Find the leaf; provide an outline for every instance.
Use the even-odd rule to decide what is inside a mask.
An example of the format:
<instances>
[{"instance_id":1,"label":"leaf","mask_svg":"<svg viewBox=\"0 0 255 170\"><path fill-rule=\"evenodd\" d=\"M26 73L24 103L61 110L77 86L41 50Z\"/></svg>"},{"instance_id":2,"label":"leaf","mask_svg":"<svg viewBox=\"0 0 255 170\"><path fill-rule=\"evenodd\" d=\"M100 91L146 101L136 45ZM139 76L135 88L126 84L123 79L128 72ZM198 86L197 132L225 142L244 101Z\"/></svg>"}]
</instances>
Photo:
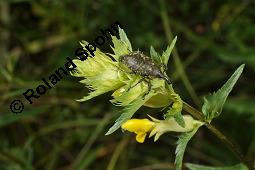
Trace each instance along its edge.
<instances>
[{"instance_id":1,"label":"leaf","mask_svg":"<svg viewBox=\"0 0 255 170\"><path fill-rule=\"evenodd\" d=\"M176 152L175 150L176 157L175 160L176 170L180 170L182 169L182 165L184 153L186 149L187 144L197 131L202 124L198 124L197 127L195 127L192 131L184 133L181 135L180 136L177 142Z\"/></svg>"},{"instance_id":2,"label":"leaf","mask_svg":"<svg viewBox=\"0 0 255 170\"><path fill-rule=\"evenodd\" d=\"M130 42L128 38L127 37L126 32L125 34L124 30L119 27L119 32L120 40L126 44L128 49L129 49L130 53L132 51L132 47Z\"/></svg>"},{"instance_id":3,"label":"leaf","mask_svg":"<svg viewBox=\"0 0 255 170\"><path fill-rule=\"evenodd\" d=\"M112 36L112 40L114 47L111 47L114 52L115 55L112 55L112 58L113 56L115 60L118 61L120 56L123 55L129 54L131 52L127 44L122 41L116 37L114 36Z\"/></svg>"},{"instance_id":4,"label":"leaf","mask_svg":"<svg viewBox=\"0 0 255 170\"><path fill-rule=\"evenodd\" d=\"M202 109L202 111L205 116L205 120L209 122L214 118L220 115L221 112L224 104L229 94L233 88L233 87L237 81L241 74L243 70L244 66L244 64L238 67L238 68L223 86L215 93L215 92L211 95L210 95L206 98L204 98L204 103Z\"/></svg>"},{"instance_id":5,"label":"leaf","mask_svg":"<svg viewBox=\"0 0 255 170\"><path fill-rule=\"evenodd\" d=\"M188 169L193 170L248 170L248 169L245 165L241 164L238 164L233 166L219 167L215 167L207 166L199 165L188 163L186 164L185 164Z\"/></svg>"},{"instance_id":6,"label":"leaf","mask_svg":"<svg viewBox=\"0 0 255 170\"><path fill-rule=\"evenodd\" d=\"M19 114L15 114L11 112L4 114L2 113L0 117L0 128L1 128L5 126L9 125L18 121L29 119L35 117L39 114L47 112L49 109L49 107L35 107L37 108L29 109L25 108L25 110L23 110L23 112Z\"/></svg>"},{"instance_id":7,"label":"leaf","mask_svg":"<svg viewBox=\"0 0 255 170\"><path fill-rule=\"evenodd\" d=\"M185 128L185 122L181 113L180 111L179 113L175 114L174 117L175 121L182 127Z\"/></svg>"},{"instance_id":8,"label":"leaf","mask_svg":"<svg viewBox=\"0 0 255 170\"><path fill-rule=\"evenodd\" d=\"M162 64L162 59L160 55L156 52L153 46L151 46L150 49L150 54L151 58L159 64Z\"/></svg>"},{"instance_id":9,"label":"leaf","mask_svg":"<svg viewBox=\"0 0 255 170\"><path fill-rule=\"evenodd\" d=\"M104 53L102 52L98 49L96 49L94 57L88 57L85 61L77 60L78 59L73 60L73 61L77 67L75 69L71 74L73 76L86 78L80 81L80 82L84 84L93 91L89 93L88 97L87 95L82 98L77 101L83 102L110 91L117 89L123 85L124 83L119 80L118 67L116 66L116 62L115 62ZM83 47L89 43L85 41L84 41L81 44Z\"/></svg>"},{"instance_id":10,"label":"leaf","mask_svg":"<svg viewBox=\"0 0 255 170\"><path fill-rule=\"evenodd\" d=\"M118 61L120 56L123 55L130 54L128 53L132 52L132 47L130 42L128 38L127 37L126 32L125 34L124 30L119 27L119 33L120 39L119 39L115 36L111 36L113 45L113 47L111 47L114 52L115 55L110 55L117 61Z\"/></svg>"},{"instance_id":11,"label":"leaf","mask_svg":"<svg viewBox=\"0 0 255 170\"><path fill-rule=\"evenodd\" d=\"M166 119L173 117L174 117L175 121L182 127L184 128L185 126L185 122L181 113L182 111L183 103L179 95L177 94L172 90L169 91L172 93L170 96L173 102L172 106L170 107L169 108L169 109L165 115L164 115Z\"/></svg>"},{"instance_id":12,"label":"leaf","mask_svg":"<svg viewBox=\"0 0 255 170\"><path fill-rule=\"evenodd\" d=\"M123 109L121 116L116 120L114 125L110 128L106 134L107 135L109 135L116 131L123 123L130 119L133 115L145 102L151 98L151 96L155 95L154 93L150 93L144 97L146 98L144 99L143 100L143 96L138 97L137 99L132 102L127 106Z\"/></svg>"},{"instance_id":13,"label":"leaf","mask_svg":"<svg viewBox=\"0 0 255 170\"><path fill-rule=\"evenodd\" d=\"M171 43L167 48L166 51L163 52L162 57L163 64L167 66L168 61L171 53L175 45L177 38L177 36L175 36L175 37Z\"/></svg>"}]
</instances>

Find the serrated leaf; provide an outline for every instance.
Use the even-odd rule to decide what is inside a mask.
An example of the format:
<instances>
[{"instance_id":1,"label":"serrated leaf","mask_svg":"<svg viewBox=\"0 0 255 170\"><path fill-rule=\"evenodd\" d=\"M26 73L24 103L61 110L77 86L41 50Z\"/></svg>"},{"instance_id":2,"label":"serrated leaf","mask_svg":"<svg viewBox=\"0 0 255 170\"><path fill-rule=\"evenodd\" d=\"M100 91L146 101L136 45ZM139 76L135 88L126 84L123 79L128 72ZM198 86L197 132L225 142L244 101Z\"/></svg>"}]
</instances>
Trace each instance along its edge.
<instances>
[{"instance_id":1,"label":"serrated leaf","mask_svg":"<svg viewBox=\"0 0 255 170\"><path fill-rule=\"evenodd\" d=\"M116 67L116 63L110 59L107 55L103 53L98 49L96 49L95 53L95 57L88 57L85 61L77 60L78 59L73 60L73 61L77 67L71 73L72 76L85 78L79 82L84 83L89 89L93 90L93 91L89 93L90 94L77 101L83 102L93 98L107 92L117 89L123 85L125 84L119 80L118 68ZM85 43L87 42L83 42L83 46Z\"/></svg>"},{"instance_id":2,"label":"serrated leaf","mask_svg":"<svg viewBox=\"0 0 255 170\"><path fill-rule=\"evenodd\" d=\"M234 166L218 167L207 166L199 165L188 163L186 164L185 164L188 169L191 170L248 170L248 169L245 165L241 164L234 165Z\"/></svg>"},{"instance_id":3,"label":"serrated leaf","mask_svg":"<svg viewBox=\"0 0 255 170\"><path fill-rule=\"evenodd\" d=\"M182 127L185 128L185 122L181 113L180 111L179 113L175 114L174 117L175 121Z\"/></svg>"},{"instance_id":4,"label":"serrated leaf","mask_svg":"<svg viewBox=\"0 0 255 170\"><path fill-rule=\"evenodd\" d=\"M119 39L115 36L111 36L113 45L113 48L111 45L112 50L114 51L114 55L110 55L117 61L118 61L120 56L123 55L130 54L128 53L132 52L132 47L130 42L128 38L127 37L126 32L125 34L124 30L119 27L119 33L120 39Z\"/></svg>"},{"instance_id":5,"label":"serrated leaf","mask_svg":"<svg viewBox=\"0 0 255 170\"><path fill-rule=\"evenodd\" d=\"M181 135L180 136L177 142L177 145L175 153L176 155L175 162L176 170L180 170L182 169L182 165L184 153L186 149L187 144L197 131L202 124L201 125L197 125L197 127L195 127L192 131L184 133Z\"/></svg>"},{"instance_id":6,"label":"serrated leaf","mask_svg":"<svg viewBox=\"0 0 255 170\"><path fill-rule=\"evenodd\" d=\"M171 90L172 87L170 85L170 89L169 89L172 94L170 96L173 102L172 106L169 109L165 115L164 115L166 119L173 117L174 117L175 121L182 127L184 128L185 126L185 122L181 113L182 111L183 103L179 95L174 92L173 89Z\"/></svg>"},{"instance_id":7,"label":"serrated leaf","mask_svg":"<svg viewBox=\"0 0 255 170\"><path fill-rule=\"evenodd\" d=\"M175 36L175 37L171 43L167 48L166 51L163 52L162 56L162 60L163 64L167 66L168 61L172 51L175 45L177 38L177 36Z\"/></svg>"},{"instance_id":8,"label":"serrated leaf","mask_svg":"<svg viewBox=\"0 0 255 170\"><path fill-rule=\"evenodd\" d=\"M217 92L210 95L206 98L204 98L204 103L202 109L202 111L205 116L205 120L209 122L214 118L220 115L221 112L224 104L229 94L233 88L233 87L237 81L241 74L243 70L244 66L244 64L238 67L238 68L228 80Z\"/></svg>"},{"instance_id":9,"label":"serrated leaf","mask_svg":"<svg viewBox=\"0 0 255 170\"><path fill-rule=\"evenodd\" d=\"M162 60L160 55L156 52L153 46L151 46L150 49L150 55L153 60L160 64L162 64Z\"/></svg>"},{"instance_id":10,"label":"serrated leaf","mask_svg":"<svg viewBox=\"0 0 255 170\"><path fill-rule=\"evenodd\" d=\"M125 34L124 30L119 27L119 32L120 40L124 42L127 46L127 47L131 53L132 50L132 47L130 42L128 38L127 37L126 32Z\"/></svg>"},{"instance_id":11,"label":"serrated leaf","mask_svg":"<svg viewBox=\"0 0 255 170\"><path fill-rule=\"evenodd\" d=\"M111 47L114 52L115 55L112 55L112 58L113 56L115 60L118 61L120 56L123 55L128 54L132 51L130 51L128 46L122 41L116 37L114 36L110 37L112 38L112 42L114 46L115 47Z\"/></svg>"},{"instance_id":12,"label":"serrated leaf","mask_svg":"<svg viewBox=\"0 0 255 170\"><path fill-rule=\"evenodd\" d=\"M110 128L106 134L107 135L109 135L116 131L118 129L119 129L122 124L131 118L136 111L147 101L155 94L151 92L152 93L147 94L143 100L143 96L138 97L138 98L129 104L128 106L124 107L123 111L122 112L120 117L116 120L114 125Z\"/></svg>"}]
</instances>

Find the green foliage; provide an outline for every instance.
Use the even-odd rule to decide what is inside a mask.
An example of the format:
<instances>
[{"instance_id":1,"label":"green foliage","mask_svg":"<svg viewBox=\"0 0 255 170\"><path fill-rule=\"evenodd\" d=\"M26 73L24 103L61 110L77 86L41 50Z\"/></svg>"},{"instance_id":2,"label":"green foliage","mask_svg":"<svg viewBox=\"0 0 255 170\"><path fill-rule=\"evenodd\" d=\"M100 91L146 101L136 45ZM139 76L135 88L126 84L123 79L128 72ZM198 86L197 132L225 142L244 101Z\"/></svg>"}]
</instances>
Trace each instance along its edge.
<instances>
[{"instance_id":1,"label":"green foliage","mask_svg":"<svg viewBox=\"0 0 255 170\"><path fill-rule=\"evenodd\" d=\"M84 84L89 88L94 91L88 95L77 101L83 102L81 101L86 101L104 93L118 88L122 86L124 83L119 80L119 77L116 65L107 55L103 53L98 49L97 49L95 53L96 57L90 57L84 61L78 60L73 60L77 67L76 70L71 73L73 76L85 78L79 82ZM88 43L84 42L83 42L82 46L84 46Z\"/></svg>"},{"instance_id":2,"label":"green foliage","mask_svg":"<svg viewBox=\"0 0 255 170\"><path fill-rule=\"evenodd\" d=\"M118 129L119 129L122 124L131 118L136 111L149 99L154 95L156 94L150 93L149 94L144 97L146 98L144 98L141 96L139 97L128 105L129 106L124 107L124 108L121 113L121 116L116 120L114 125L110 128L106 134L107 135L109 135L116 131Z\"/></svg>"},{"instance_id":3,"label":"green foliage","mask_svg":"<svg viewBox=\"0 0 255 170\"><path fill-rule=\"evenodd\" d=\"M127 48L131 53L132 51L132 47L130 42L126 34L123 29L119 28L119 32L120 40L126 44L124 45L128 47Z\"/></svg>"},{"instance_id":4,"label":"green foliage","mask_svg":"<svg viewBox=\"0 0 255 170\"><path fill-rule=\"evenodd\" d=\"M163 63L162 60L161 56L156 52L153 46L151 46L150 49L150 55L153 60L160 64Z\"/></svg>"},{"instance_id":5,"label":"green foliage","mask_svg":"<svg viewBox=\"0 0 255 170\"><path fill-rule=\"evenodd\" d=\"M176 36L171 43L167 48L166 51L163 52L162 56L162 60L164 65L167 65L168 63L169 58L174 47L177 40L177 36Z\"/></svg>"},{"instance_id":6,"label":"green foliage","mask_svg":"<svg viewBox=\"0 0 255 170\"><path fill-rule=\"evenodd\" d=\"M181 113L182 112L179 112L177 113L173 116L175 120L180 126L185 127L185 122Z\"/></svg>"},{"instance_id":7,"label":"green foliage","mask_svg":"<svg viewBox=\"0 0 255 170\"><path fill-rule=\"evenodd\" d=\"M176 155L175 160L176 170L181 170L182 168L183 157L188 143L195 134L201 125L202 124L198 125L196 125L198 126L191 131L192 132L187 132L180 135L178 140L177 142L177 146L175 152Z\"/></svg>"},{"instance_id":8,"label":"green foliage","mask_svg":"<svg viewBox=\"0 0 255 170\"><path fill-rule=\"evenodd\" d=\"M172 93L171 91L171 97L173 102L171 108L170 106L166 114L164 115L165 119L167 119L173 117L174 117L176 121L180 126L185 127L185 122L181 113L182 111L183 103L179 95L174 92L172 88L172 86L171 86L167 89L171 89Z\"/></svg>"},{"instance_id":9,"label":"green foliage","mask_svg":"<svg viewBox=\"0 0 255 170\"><path fill-rule=\"evenodd\" d=\"M248 169L245 165L241 164L234 165L234 166L218 167L207 166L199 165L188 163L185 164L188 169L191 170L248 170Z\"/></svg>"},{"instance_id":10,"label":"green foliage","mask_svg":"<svg viewBox=\"0 0 255 170\"><path fill-rule=\"evenodd\" d=\"M168 47L167 45L167 49L162 53L162 56L159 55L155 50L153 46L150 47L150 55L153 60L162 65L163 65L167 66L171 53L175 45L177 38L176 36Z\"/></svg>"},{"instance_id":11,"label":"green foliage","mask_svg":"<svg viewBox=\"0 0 255 170\"><path fill-rule=\"evenodd\" d=\"M114 50L114 55L110 54L112 56L113 56L116 61L118 61L119 57L119 56L123 55L128 54L131 52L132 52L132 47L130 42L128 38L127 37L126 32L125 34L124 30L119 27L119 35L120 39L119 39L115 36L111 36L114 47L112 47L113 52Z\"/></svg>"},{"instance_id":12,"label":"green foliage","mask_svg":"<svg viewBox=\"0 0 255 170\"><path fill-rule=\"evenodd\" d=\"M238 68L223 86L216 92L215 92L207 97L204 98L204 103L202 109L202 111L205 116L205 120L209 122L214 118L220 115L221 112L224 104L229 94L233 88L235 84L240 76L243 70L244 66L244 64L238 67Z\"/></svg>"},{"instance_id":13,"label":"green foliage","mask_svg":"<svg viewBox=\"0 0 255 170\"><path fill-rule=\"evenodd\" d=\"M23 120L35 117L44 112L49 110L49 108L47 107L36 107L38 108L28 110L20 115L21 116L17 116L17 115L10 112L6 113L7 114L2 114L0 118L0 128L6 126L7 126L13 123Z\"/></svg>"}]
</instances>

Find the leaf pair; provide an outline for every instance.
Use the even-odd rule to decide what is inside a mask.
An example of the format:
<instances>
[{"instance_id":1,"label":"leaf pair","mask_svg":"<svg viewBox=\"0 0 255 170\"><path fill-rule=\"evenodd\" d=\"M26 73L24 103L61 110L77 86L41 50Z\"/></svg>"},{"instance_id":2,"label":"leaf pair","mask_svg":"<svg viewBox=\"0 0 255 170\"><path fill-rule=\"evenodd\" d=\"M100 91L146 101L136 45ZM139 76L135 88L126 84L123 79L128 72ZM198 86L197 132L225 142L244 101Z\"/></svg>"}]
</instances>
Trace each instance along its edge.
<instances>
[{"instance_id":1,"label":"leaf pair","mask_svg":"<svg viewBox=\"0 0 255 170\"><path fill-rule=\"evenodd\" d=\"M171 53L174 47L177 40L177 37L175 37L171 43L167 48L166 51L163 52L161 57L155 50L153 46L150 47L150 55L152 59L158 63L158 64L163 65L166 67L168 63Z\"/></svg>"},{"instance_id":2,"label":"leaf pair","mask_svg":"<svg viewBox=\"0 0 255 170\"><path fill-rule=\"evenodd\" d=\"M229 94L233 88L235 84L240 76L243 70L244 66L244 64L238 67L238 68L223 86L216 92L215 92L207 97L204 98L204 105L203 103L202 111L205 117L205 121L210 122L213 118L217 117L221 114L223 106Z\"/></svg>"}]
</instances>

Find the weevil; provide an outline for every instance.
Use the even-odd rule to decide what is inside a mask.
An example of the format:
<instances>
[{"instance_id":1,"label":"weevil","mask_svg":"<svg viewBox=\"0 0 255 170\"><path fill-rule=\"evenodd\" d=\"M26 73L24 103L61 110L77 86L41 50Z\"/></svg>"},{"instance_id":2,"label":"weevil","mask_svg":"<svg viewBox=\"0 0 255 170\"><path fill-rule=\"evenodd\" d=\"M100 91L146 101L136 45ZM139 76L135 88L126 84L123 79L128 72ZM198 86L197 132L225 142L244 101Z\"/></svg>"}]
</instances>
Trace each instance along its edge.
<instances>
[{"instance_id":1,"label":"weevil","mask_svg":"<svg viewBox=\"0 0 255 170\"><path fill-rule=\"evenodd\" d=\"M152 77L164 79L166 82L170 84L170 78L161 71L162 65L161 65L157 63L151 58L139 51L136 51L129 54L125 55L119 57L119 62L127 67L131 70L133 74L139 75L143 78L137 83L133 86L133 87L140 83L140 82L144 81L148 83L148 91L150 91L151 85L150 81L147 81ZM166 66L163 66L163 68L166 68Z\"/></svg>"}]
</instances>

